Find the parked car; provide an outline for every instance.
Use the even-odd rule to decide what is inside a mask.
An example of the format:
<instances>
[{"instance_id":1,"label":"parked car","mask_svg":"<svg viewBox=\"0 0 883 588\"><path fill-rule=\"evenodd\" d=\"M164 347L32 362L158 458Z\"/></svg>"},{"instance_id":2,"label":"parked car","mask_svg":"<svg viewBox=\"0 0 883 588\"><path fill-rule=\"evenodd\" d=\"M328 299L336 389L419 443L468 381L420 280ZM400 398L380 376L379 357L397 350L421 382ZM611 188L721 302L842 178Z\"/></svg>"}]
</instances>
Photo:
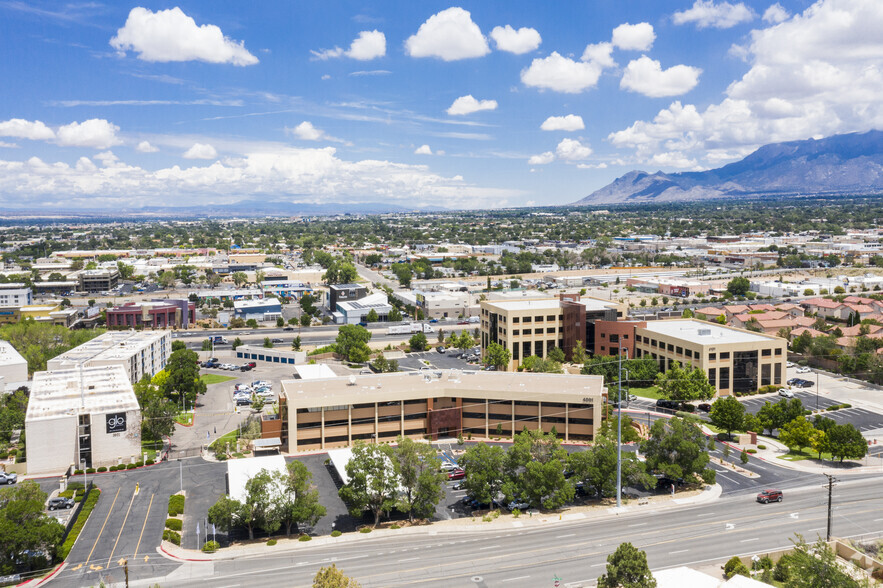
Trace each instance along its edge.
<instances>
[{"instance_id":1,"label":"parked car","mask_svg":"<svg viewBox=\"0 0 883 588\"><path fill-rule=\"evenodd\" d=\"M448 480L461 480L465 478L466 474L465 470L459 469L454 469L448 473Z\"/></svg>"},{"instance_id":2,"label":"parked car","mask_svg":"<svg viewBox=\"0 0 883 588\"><path fill-rule=\"evenodd\" d=\"M710 412L712 406L708 403L701 403L696 407L701 411L706 412Z\"/></svg>"},{"instance_id":3,"label":"parked car","mask_svg":"<svg viewBox=\"0 0 883 588\"><path fill-rule=\"evenodd\" d=\"M269 386L272 384L266 381L258 380L257 381L254 381L250 384L254 387Z\"/></svg>"},{"instance_id":4,"label":"parked car","mask_svg":"<svg viewBox=\"0 0 883 588\"><path fill-rule=\"evenodd\" d=\"M511 511L517 509L522 511L530 507L529 503L521 499L515 499L507 505L507 509Z\"/></svg>"},{"instance_id":5,"label":"parked car","mask_svg":"<svg viewBox=\"0 0 883 588\"><path fill-rule=\"evenodd\" d=\"M253 367L247 363L239 367L240 371L249 371L253 369Z\"/></svg>"},{"instance_id":6,"label":"parked car","mask_svg":"<svg viewBox=\"0 0 883 588\"><path fill-rule=\"evenodd\" d=\"M766 504L773 501L777 502L781 502L783 498L783 494L781 490L775 489L765 489L757 495L756 500L758 502Z\"/></svg>"},{"instance_id":7,"label":"parked car","mask_svg":"<svg viewBox=\"0 0 883 588\"><path fill-rule=\"evenodd\" d=\"M792 362L789 361L785 363L787 368L791 368L796 367L796 364Z\"/></svg>"},{"instance_id":8,"label":"parked car","mask_svg":"<svg viewBox=\"0 0 883 588\"><path fill-rule=\"evenodd\" d=\"M791 389L783 388L778 391L779 396L787 398L794 398L794 393Z\"/></svg>"},{"instance_id":9,"label":"parked car","mask_svg":"<svg viewBox=\"0 0 883 588\"><path fill-rule=\"evenodd\" d=\"M246 406L251 405L251 401L250 398L246 397L239 397L234 400L236 401L235 402L236 406Z\"/></svg>"},{"instance_id":10,"label":"parked car","mask_svg":"<svg viewBox=\"0 0 883 588\"><path fill-rule=\"evenodd\" d=\"M801 367L797 369L797 373L812 373L812 372L811 368L807 367Z\"/></svg>"},{"instance_id":11,"label":"parked car","mask_svg":"<svg viewBox=\"0 0 883 588\"><path fill-rule=\"evenodd\" d=\"M252 361L248 362L247 361L245 365L247 365L251 368L255 368L256 366L256 362Z\"/></svg>"},{"instance_id":12,"label":"parked car","mask_svg":"<svg viewBox=\"0 0 883 588\"><path fill-rule=\"evenodd\" d=\"M60 497L50 498L47 505L47 510L69 509L74 508L75 502L72 498Z\"/></svg>"},{"instance_id":13,"label":"parked car","mask_svg":"<svg viewBox=\"0 0 883 588\"><path fill-rule=\"evenodd\" d=\"M0 472L0 484L5 485L15 484L17 481L17 473Z\"/></svg>"},{"instance_id":14,"label":"parked car","mask_svg":"<svg viewBox=\"0 0 883 588\"><path fill-rule=\"evenodd\" d=\"M445 353L446 350L444 346L440 346L436 348L436 351L440 353Z\"/></svg>"},{"instance_id":15,"label":"parked car","mask_svg":"<svg viewBox=\"0 0 883 588\"><path fill-rule=\"evenodd\" d=\"M665 409L676 410L680 408L680 403L677 401L665 399L658 399L656 403L657 408L661 408Z\"/></svg>"},{"instance_id":16,"label":"parked car","mask_svg":"<svg viewBox=\"0 0 883 588\"><path fill-rule=\"evenodd\" d=\"M207 368L216 368L219 364L219 362L217 358L210 358L210 359L204 362L203 361L202 367Z\"/></svg>"},{"instance_id":17,"label":"parked car","mask_svg":"<svg viewBox=\"0 0 883 588\"><path fill-rule=\"evenodd\" d=\"M454 470L459 469L457 465L451 462L447 461L443 461L441 464L440 469L443 472L449 472Z\"/></svg>"}]
</instances>

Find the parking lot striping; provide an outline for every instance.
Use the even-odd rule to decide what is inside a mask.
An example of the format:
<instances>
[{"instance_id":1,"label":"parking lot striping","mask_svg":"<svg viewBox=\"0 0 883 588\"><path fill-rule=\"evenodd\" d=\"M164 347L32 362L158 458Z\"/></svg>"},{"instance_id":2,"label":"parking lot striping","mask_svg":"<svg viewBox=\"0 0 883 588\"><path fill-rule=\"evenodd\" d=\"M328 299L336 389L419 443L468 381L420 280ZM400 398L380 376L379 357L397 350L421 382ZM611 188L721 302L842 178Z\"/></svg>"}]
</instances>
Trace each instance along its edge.
<instances>
[{"instance_id":1,"label":"parking lot striping","mask_svg":"<svg viewBox=\"0 0 883 588\"><path fill-rule=\"evenodd\" d=\"M530 578L530 576L521 576L519 577L510 578L506 579L502 579L501 582L509 582L521 580Z\"/></svg>"},{"instance_id":2,"label":"parking lot striping","mask_svg":"<svg viewBox=\"0 0 883 588\"><path fill-rule=\"evenodd\" d=\"M121 490L121 486L117 492L102 526L90 552L84 564L88 564L106 525L108 521L110 516L113 512L113 508Z\"/></svg>"},{"instance_id":3,"label":"parking lot striping","mask_svg":"<svg viewBox=\"0 0 883 588\"><path fill-rule=\"evenodd\" d=\"M144 532L149 515L152 504L153 498L154 500L155 493L151 495L151 496L147 511L139 538L133 555L133 559L137 555Z\"/></svg>"},{"instance_id":4,"label":"parking lot striping","mask_svg":"<svg viewBox=\"0 0 883 588\"><path fill-rule=\"evenodd\" d=\"M108 560L107 567L110 567L111 562L112 558L121 536L123 531L132 507L137 491L137 487L133 491L133 493L123 521L120 527L119 532L109 556Z\"/></svg>"}]
</instances>

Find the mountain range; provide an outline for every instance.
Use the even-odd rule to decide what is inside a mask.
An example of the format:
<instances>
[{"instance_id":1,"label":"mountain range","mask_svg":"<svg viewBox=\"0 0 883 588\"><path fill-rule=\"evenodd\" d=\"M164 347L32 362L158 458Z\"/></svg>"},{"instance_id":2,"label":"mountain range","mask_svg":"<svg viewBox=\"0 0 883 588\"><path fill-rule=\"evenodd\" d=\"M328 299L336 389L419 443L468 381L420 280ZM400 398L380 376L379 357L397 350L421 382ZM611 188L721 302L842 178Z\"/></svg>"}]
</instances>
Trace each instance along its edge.
<instances>
[{"instance_id":1,"label":"mountain range","mask_svg":"<svg viewBox=\"0 0 883 588\"><path fill-rule=\"evenodd\" d=\"M572 205L591 205L625 203L641 203L774 196L793 197L832 194L865 194L883 192L883 131L872 130L867 132L837 135L817 140L811 139L771 144L761 147L740 161L707 171L674 173L631 171Z\"/></svg>"}]
</instances>

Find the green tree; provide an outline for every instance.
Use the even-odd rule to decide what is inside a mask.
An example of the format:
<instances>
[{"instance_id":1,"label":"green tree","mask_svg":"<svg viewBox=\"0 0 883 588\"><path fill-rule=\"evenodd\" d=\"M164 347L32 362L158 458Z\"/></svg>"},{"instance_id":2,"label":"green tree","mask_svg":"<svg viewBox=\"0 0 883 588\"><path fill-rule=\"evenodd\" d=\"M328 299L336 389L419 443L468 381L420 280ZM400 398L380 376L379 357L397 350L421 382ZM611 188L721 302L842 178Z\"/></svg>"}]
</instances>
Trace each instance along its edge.
<instances>
[{"instance_id":1,"label":"green tree","mask_svg":"<svg viewBox=\"0 0 883 588\"><path fill-rule=\"evenodd\" d=\"M277 328L280 328L285 326L285 322L283 318L280 316L281 317L277 317L276 324Z\"/></svg>"},{"instance_id":2,"label":"green tree","mask_svg":"<svg viewBox=\"0 0 883 588\"><path fill-rule=\"evenodd\" d=\"M201 350L204 351L209 351L213 350L213 344L211 340L209 339L204 339L201 344Z\"/></svg>"},{"instance_id":3,"label":"green tree","mask_svg":"<svg viewBox=\"0 0 883 588\"><path fill-rule=\"evenodd\" d=\"M577 340L572 350L571 355L571 362L575 364L584 364L587 358L586 351L583 343L581 340Z\"/></svg>"},{"instance_id":4,"label":"green tree","mask_svg":"<svg viewBox=\"0 0 883 588\"><path fill-rule=\"evenodd\" d=\"M379 317L375 309L371 308L365 317L365 321L369 323L377 322L379 321Z\"/></svg>"},{"instance_id":5,"label":"green tree","mask_svg":"<svg viewBox=\"0 0 883 588\"><path fill-rule=\"evenodd\" d=\"M744 277L734 277L727 285L727 291L735 296L743 296L747 294L750 288L750 281Z\"/></svg>"},{"instance_id":6,"label":"green tree","mask_svg":"<svg viewBox=\"0 0 883 588\"><path fill-rule=\"evenodd\" d=\"M165 368L168 375L164 382L164 392L166 396L182 396L190 403L195 402L197 396L206 392L206 383L200 379L198 359L197 353L191 350L186 349L173 352L170 356L169 361Z\"/></svg>"},{"instance_id":7,"label":"green tree","mask_svg":"<svg viewBox=\"0 0 883 588\"><path fill-rule=\"evenodd\" d=\"M729 439L732 431L737 430L742 430L745 407L733 396L720 397L712 404L709 416L712 424L725 430Z\"/></svg>"},{"instance_id":8,"label":"green tree","mask_svg":"<svg viewBox=\"0 0 883 588\"><path fill-rule=\"evenodd\" d=\"M783 425L779 432L779 441L786 445L789 449L796 450L806 447L812 447L813 437L819 433L805 417L802 415Z\"/></svg>"},{"instance_id":9,"label":"green tree","mask_svg":"<svg viewBox=\"0 0 883 588\"><path fill-rule=\"evenodd\" d=\"M273 503L273 508L277 510L277 517L281 524L285 526L287 536L291 535L292 526L298 532L300 525L315 525L317 521L327 513L326 508L319 503L319 494L316 486L312 484L312 474L302 462L295 460L287 464L285 473L277 471L273 473L277 486L283 490Z\"/></svg>"},{"instance_id":10,"label":"green tree","mask_svg":"<svg viewBox=\"0 0 883 588\"><path fill-rule=\"evenodd\" d=\"M173 341L171 347L171 351L173 352L182 349L186 349L186 345L183 341L177 340L179 341Z\"/></svg>"},{"instance_id":11,"label":"green tree","mask_svg":"<svg viewBox=\"0 0 883 588\"><path fill-rule=\"evenodd\" d=\"M594 445L585 451L578 451L570 454L568 458L568 467L574 474L574 479L582 481L586 490L593 496L602 497L609 497L615 493L616 485L617 453L615 439L605 435L599 435L596 439ZM647 473L644 465L634 453L625 452L622 457L622 479L625 484L647 488L655 485L655 478Z\"/></svg>"},{"instance_id":12,"label":"green tree","mask_svg":"<svg viewBox=\"0 0 883 588\"><path fill-rule=\"evenodd\" d=\"M598 580L598 588L656 588L657 583L650 570L647 562L646 553L636 548L630 543L626 542L619 545L615 552L607 558L606 574L602 575Z\"/></svg>"},{"instance_id":13,"label":"green tree","mask_svg":"<svg viewBox=\"0 0 883 588\"><path fill-rule=\"evenodd\" d=\"M300 351L301 349L302 344L302 340L300 335L298 335L293 338L292 343L292 349L296 351Z\"/></svg>"},{"instance_id":14,"label":"green tree","mask_svg":"<svg viewBox=\"0 0 883 588\"><path fill-rule=\"evenodd\" d=\"M401 491L398 503L399 511L408 513L409 521L413 522L415 516L427 519L433 515L437 504L444 496L443 487L447 477L440 469L441 464L436 451L431 445L417 442L407 437L400 436L392 454L399 476Z\"/></svg>"},{"instance_id":15,"label":"green tree","mask_svg":"<svg viewBox=\"0 0 883 588\"><path fill-rule=\"evenodd\" d=\"M304 327L309 327L311 323L311 315L307 314L304 314L300 317L299 321L301 326Z\"/></svg>"},{"instance_id":16,"label":"green tree","mask_svg":"<svg viewBox=\"0 0 883 588\"><path fill-rule=\"evenodd\" d=\"M715 471L707 466L709 459L706 447L704 434L696 425L683 419L675 417L669 420L662 419L655 421L651 427L649 438L641 443L641 450L645 457L645 462L649 472L657 471L673 479L682 478L689 481L698 475L708 484L714 483Z\"/></svg>"},{"instance_id":17,"label":"green tree","mask_svg":"<svg viewBox=\"0 0 883 588\"><path fill-rule=\"evenodd\" d=\"M861 585L849 575L838 563L836 555L827 542L820 538L815 544L810 545L805 542L802 536L797 535L793 552L788 556L788 581L784 584L788 588L857 588Z\"/></svg>"},{"instance_id":18,"label":"green tree","mask_svg":"<svg viewBox=\"0 0 883 588\"><path fill-rule=\"evenodd\" d=\"M458 350L464 351L475 346L476 342L474 338L467 330L464 330L455 338L454 345Z\"/></svg>"},{"instance_id":19,"label":"green tree","mask_svg":"<svg viewBox=\"0 0 883 588\"><path fill-rule=\"evenodd\" d=\"M665 398L681 401L706 400L711 399L715 393L715 388L708 380L704 371L697 367L682 368L679 362L674 362L667 372L658 374L656 378L656 384L659 389L659 394Z\"/></svg>"},{"instance_id":20,"label":"green tree","mask_svg":"<svg viewBox=\"0 0 883 588\"><path fill-rule=\"evenodd\" d=\"M304 293L300 299L299 303L303 312L309 315L315 315L318 313L318 309L315 308L315 304L317 301L317 297L309 293Z\"/></svg>"},{"instance_id":21,"label":"green tree","mask_svg":"<svg viewBox=\"0 0 883 588\"><path fill-rule=\"evenodd\" d=\"M857 428L849 422L844 424L836 424L830 427L825 433L827 439L828 447L833 459L838 459L842 463L844 459L862 459L867 453L867 442Z\"/></svg>"},{"instance_id":22,"label":"green tree","mask_svg":"<svg viewBox=\"0 0 883 588\"><path fill-rule=\"evenodd\" d=\"M41 490L36 482L28 480L0 489L0 538L0 573L5 574L44 568L54 559L64 533L64 527L53 517L46 515L44 511L47 494ZM38 555L44 552L48 553L48 562Z\"/></svg>"},{"instance_id":23,"label":"green tree","mask_svg":"<svg viewBox=\"0 0 883 588\"><path fill-rule=\"evenodd\" d=\"M626 443L639 442L641 439L637 429L633 426L633 421L628 414L623 413L621 416L621 439L622 443ZM615 417L611 417L603 420L598 434L613 440L617 439L617 422Z\"/></svg>"},{"instance_id":24,"label":"green tree","mask_svg":"<svg viewBox=\"0 0 883 588\"><path fill-rule=\"evenodd\" d=\"M255 329L259 328L259 325L256 319L252 318L248 319L247 319L245 324L248 328Z\"/></svg>"},{"instance_id":25,"label":"green tree","mask_svg":"<svg viewBox=\"0 0 883 588\"><path fill-rule=\"evenodd\" d=\"M536 430L525 429L514 438L512 447L507 451L504 466L505 477L502 490L508 499L521 498L536 507L555 509L571 501L576 493L572 483L566 479L564 473L568 455L566 450L561 447L557 435Z\"/></svg>"},{"instance_id":26,"label":"green tree","mask_svg":"<svg viewBox=\"0 0 883 588\"><path fill-rule=\"evenodd\" d=\"M243 345L243 341L237 336L233 341L231 345L232 349L235 351L238 347Z\"/></svg>"},{"instance_id":27,"label":"green tree","mask_svg":"<svg viewBox=\"0 0 883 588\"><path fill-rule=\"evenodd\" d=\"M231 277L237 287L240 287L248 282L248 278L246 273L241 271L237 272L234 272Z\"/></svg>"},{"instance_id":28,"label":"green tree","mask_svg":"<svg viewBox=\"0 0 883 588\"><path fill-rule=\"evenodd\" d=\"M558 347L553 347L547 354L547 358L551 360L560 364L564 362L566 358L563 350Z\"/></svg>"},{"instance_id":29,"label":"green tree","mask_svg":"<svg viewBox=\"0 0 883 588\"><path fill-rule=\"evenodd\" d=\"M336 340L336 352L351 362L361 363L366 361L370 355L370 349L366 344L371 338L371 334L366 328L359 325L344 325L339 328Z\"/></svg>"},{"instance_id":30,"label":"green tree","mask_svg":"<svg viewBox=\"0 0 883 588\"><path fill-rule=\"evenodd\" d=\"M410 337L409 342L409 346L411 351L415 351L417 352L426 350L428 346L428 341L426 335L421 332L415 334Z\"/></svg>"},{"instance_id":31,"label":"green tree","mask_svg":"<svg viewBox=\"0 0 883 588\"><path fill-rule=\"evenodd\" d=\"M395 461L391 456L392 448L387 445L370 445L359 442L352 448L352 459L346 464L346 472L350 481L339 490L339 496L348 505L353 516L361 516L364 510L370 510L374 516L374 527L378 524L383 513L388 512L396 506L398 483L399 479Z\"/></svg>"},{"instance_id":32,"label":"green tree","mask_svg":"<svg viewBox=\"0 0 883 588\"><path fill-rule=\"evenodd\" d=\"M392 308L388 314L388 322L399 322L403 320L402 314L397 308Z\"/></svg>"},{"instance_id":33,"label":"green tree","mask_svg":"<svg viewBox=\"0 0 883 588\"><path fill-rule=\"evenodd\" d=\"M271 341L270 337L265 337L263 343L263 347L266 348L273 348L274 346L273 342Z\"/></svg>"},{"instance_id":34,"label":"green tree","mask_svg":"<svg viewBox=\"0 0 883 588\"><path fill-rule=\"evenodd\" d=\"M353 579L347 576L340 570L336 568L336 564L333 564L329 567L324 567L319 570L313 580L313 588L360 588L361 585Z\"/></svg>"},{"instance_id":35,"label":"green tree","mask_svg":"<svg viewBox=\"0 0 883 588\"><path fill-rule=\"evenodd\" d=\"M167 398L158 384L164 378L154 378L157 382L153 381L149 376L145 375L142 379L134 384L133 389L142 411L141 428L142 438L147 441L159 441L162 437L174 435L175 423L174 418L178 412L179 406Z\"/></svg>"},{"instance_id":36,"label":"green tree","mask_svg":"<svg viewBox=\"0 0 883 588\"><path fill-rule=\"evenodd\" d=\"M486 347L483 360L484 366L492 366L498 371L504 370L508 365L511 359L511 353L509 349L497 343L491 343Z\"/></svg>"},{"instance_id":37,"label":"green tree","mask_svg":"<svg viewBox=\"0 0 883 588\"><path fill-rule=\"evenodd\" d=\"M464 468L466 475L463 484L469 495L482 504L488 504L497 499L502 489L503 482L502 475L507 452L501 447L488 445L483 442L479 442L466 450L459 460L460 465Z\"/></svg>"}]
</instances>

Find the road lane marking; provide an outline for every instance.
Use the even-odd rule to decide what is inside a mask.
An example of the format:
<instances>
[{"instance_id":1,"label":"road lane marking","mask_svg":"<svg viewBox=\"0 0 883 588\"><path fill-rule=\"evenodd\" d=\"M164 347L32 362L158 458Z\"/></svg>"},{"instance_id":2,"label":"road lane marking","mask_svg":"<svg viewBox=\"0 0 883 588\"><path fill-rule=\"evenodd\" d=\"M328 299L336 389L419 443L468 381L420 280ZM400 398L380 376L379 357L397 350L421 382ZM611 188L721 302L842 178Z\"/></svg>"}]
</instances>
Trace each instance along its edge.
<instances>
[{"instance_id":1,"label":"road lane marking","mask_svg":"<svg viewBox=\"0 0 883 588\"><path fill-rule=\"evenodd\" d=\"M669 552L670 555L687 552L690 550L688 549L683 549L685 550L681 550Z\"/></svg>"},{"instance_id":2,"label":"road lane marking","mask_svg":"<svg viewBox=\"0 0 883 588\"><path fill-rule=\"evenodd\" d=\"M644 522L646 523L640 523L628 525L628 527L635 527L647 525L648 523Z\"/></svg>"},{"instance_id":3,"label":"road lane marking","mask_svg":"<svg viewBox=\"0 0 883 588\"><path fill-rule=\"evenodd\" d=\"M417 560L421 558L418 557L411 557L413 558L409 558L399 559L398 561L399 563Z\"/></svg>"},{"instance_id":4,"label":"road lane marking","mask_svg":"<svg viewBox=\"0 0 883 588\"><path fill-rule=\"evenodd\" d=\"M571 537L575 536L575 533L570 533L572 534L566 534L557 536L556 538L560 539L564 538Z\"/></svg>"},{"instance_id":5,"label":"road lane marking","mask_svg":"<svg viewBox=\"0 0 883 588\"><path fill-rule=\"evenodd\" d=\"M698 517L708 516L712 516L716 514L717 513L712 512L710 513L704 513L696 515Z\"/></svg>"},{"instance_id":6,"label":"road lane marking","mask_svg":"<svg viewBox=\"0 0 883 588\"><path fill-rule=\"evenodd\" d=\"M522 576L518 577L510 578L506 579L502 579L501 582L508 582L521 580L526 579L527 579L531 576Z\"/></svg>"},{"instance_id":7,"label":"road lane marking","mask_svg":"<svg viewBox=\"0 0 883 588\"><path fill-rule=\"evenodd\" d=\"M123 531L132 507L137 490L133 490L133 494L130 500L130 503L127 509L124 519L122 523L117 537L115 541L109 557L107 566L110 567L110 563Z\"/></svg>"},{"instance_id":8,"label":"road lane marking","mask_svg":"<svg viewBox=\"0 0 883 588\"><path fill-rule=\"evenodd\" d=\"M821 530L826 530L826 527L819 527L821 528L810 529L808 532L820 531Z\"/></svg>"},{"instance_id":9,"label":"road lane marking","mask_svg":"<svg viewBox=\"0 0 883 588\"><path fill-rule=\"evenodd\" d=\"M149 515L152 504L153 498L154 500L155 493L151 495L151 496L147 511L142 528L135 550L133 554L133 558L137 555L144 532Z\"/></svg>"},{"instance_id":10,"label":"road lane marking","mask_svg":"<svg viewBox=\"0 0 883 588\"><path fill-rule=\"evenodd\" d=\"M498 545L493 545L491 546L487 546L479 548L479 550L485 550L489 549L500 548L500 546Z\"/></svg>"},{"instance_id":11,"label":"road lane marking","mask_svg":"<svg viewBox=\"0 0 883 588\"><path fill-rule=\"evenodd\" d=\"M593 564L589 567L597 567L601 566L606 565L607 562L600 562L602 563Z\"/></svg>"},{"instance_id":12,"label":"road lane marking","mask_svg":"<svg viewBox=\"0 0 883 588\"><path fill-rule=\"evenodd\" d=\"M121 490L121 486L117 492L102 526L90 552L89 555L84 563L88 564L106 525L112 512L113 512L113 508Z\"/></svg>"},{"instance_id":13,"label":"road lane marking","mask_svg":"<svg viewBox=\"0 0 883 588\"><path fill-rule=\"evenodd\" d=\"M758 538L752 538L750 539L740 540L740 542L748 542L757 541L760 539Z\"/></svg>"}]
</instances>

